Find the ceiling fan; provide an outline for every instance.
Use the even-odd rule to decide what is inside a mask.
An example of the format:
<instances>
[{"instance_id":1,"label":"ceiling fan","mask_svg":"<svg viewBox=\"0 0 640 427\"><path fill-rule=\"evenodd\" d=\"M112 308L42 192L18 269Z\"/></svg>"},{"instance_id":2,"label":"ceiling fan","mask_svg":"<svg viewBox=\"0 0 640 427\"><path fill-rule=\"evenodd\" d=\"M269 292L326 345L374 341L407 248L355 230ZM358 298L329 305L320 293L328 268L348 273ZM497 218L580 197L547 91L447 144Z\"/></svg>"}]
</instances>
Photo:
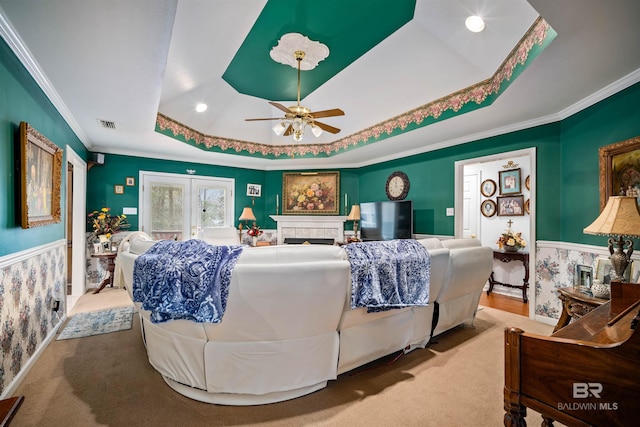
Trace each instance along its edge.
<instances>
[{"instance_id":1,"label":"ceiling fan","mask_svg":"<svg viewBox=\"0 0 640 427\"><path fill-rule=\"evenodd\" d=\"M279 120L279 123L275 125L273 129L276 134L285 136L292 135L295 141L301 141L307 126L311 128L313 134L318 138L321 134L323 130L335 134L341 131L340 129L317 121L317 118L340 116L345 114L342 110L337 108L328 110L313 112L308 108L300 105L300 62L305 58L305 52L300 50L295 50L294 55L297 65L297 74L298 78L297 93L297 105L288 107L276 102L268 102L272 105L285 113L284 117L276 118L263 118L245 119L245 121Z\"/></svg>"}]
</instances>

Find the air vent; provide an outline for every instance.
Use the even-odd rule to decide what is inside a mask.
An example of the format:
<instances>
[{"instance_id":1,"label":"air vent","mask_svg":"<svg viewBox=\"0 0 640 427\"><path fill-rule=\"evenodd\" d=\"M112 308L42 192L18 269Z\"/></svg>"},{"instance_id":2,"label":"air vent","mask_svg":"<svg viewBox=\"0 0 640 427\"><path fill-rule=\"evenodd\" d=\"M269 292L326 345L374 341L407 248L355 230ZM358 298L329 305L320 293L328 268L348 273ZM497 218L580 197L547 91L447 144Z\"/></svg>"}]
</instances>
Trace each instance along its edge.
<instances>
[{"instance_id":1,"label":"air vent","mask_svg":"<svg viewBox=\"0 0 640 427\"><path fill-rule=\"evenodd\" d=\"M98 119L98 121L101 127L109 129L116 129L116 123L113 121L104 120Z\"/></svg>"}]
</instances>

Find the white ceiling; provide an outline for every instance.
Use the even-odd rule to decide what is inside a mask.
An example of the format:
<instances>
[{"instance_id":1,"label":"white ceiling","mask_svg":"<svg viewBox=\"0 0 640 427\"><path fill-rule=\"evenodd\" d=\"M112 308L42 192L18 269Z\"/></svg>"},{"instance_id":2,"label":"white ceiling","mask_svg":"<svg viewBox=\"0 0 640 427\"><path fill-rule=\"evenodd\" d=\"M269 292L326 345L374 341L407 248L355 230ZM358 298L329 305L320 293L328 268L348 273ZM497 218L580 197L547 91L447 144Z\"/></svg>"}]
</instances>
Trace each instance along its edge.
<instances>
[{"instance_id":1,"label":"white ceiling","mask_svg":"<svg viewBox=\"0 0 640 427\"><path fill-rule=\"evenodd\" d=\"M322 120L343 130L336 136L325 133L318 141L308 134L304 142L331 142L490 77L539 14L559 35L491 106L327 158L280 159L275 160L206 152L153 131L158 111L207 135L271 144L291 144L291 138L276 137L271 130L272 122L245 122L244 118L281 116L266 100L236 93L221 77L266 2L262 0L139 0L135 1L63 0L0 0L0 34L12 46L86 146L92 151L265 169L358 167L562 119L640 80L640 2L633 0L417 0L415 18L305 98L302 103L314 110L341 108L347 115ZM486 19L487 29L477 35L463 28L464 17L478 13ZM210 107L204 114L194 112L195 103L205 101ZM102 129L97 120L115 121L117 130Z\"/></svg>"}]
</instances>

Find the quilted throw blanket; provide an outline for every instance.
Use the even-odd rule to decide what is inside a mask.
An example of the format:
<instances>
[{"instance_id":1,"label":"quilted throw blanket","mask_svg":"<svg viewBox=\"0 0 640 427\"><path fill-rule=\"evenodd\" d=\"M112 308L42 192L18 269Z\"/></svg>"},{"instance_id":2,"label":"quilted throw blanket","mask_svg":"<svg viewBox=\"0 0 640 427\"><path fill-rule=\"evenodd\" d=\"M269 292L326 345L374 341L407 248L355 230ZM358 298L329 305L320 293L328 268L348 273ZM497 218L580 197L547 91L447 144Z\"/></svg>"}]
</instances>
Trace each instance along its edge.
<instances>
[{"instance_id":1,"label":"quilted throw blanket","mask_svg":"<svg viewBox=\"0 0 640 427\"><path fill-rule=\"evenodd\" d=\"M219 323L225 311L232 271L244 246L216 246L197 239L183 241L163 240L155 244L146 252L137 257L134 264L133 291L134 301L142 303L142 308L151 312L151 319L154 324L174 319L187 319L199 322Z\"/></svg>"},{"instance_id":2,"label":"quilted throw blanket","mask_svg":"<svg viewBox=\"0 0 640 427\"><path fill-rule=\"evenodd\" d=\"M416 240L406 239L375 242L357 242L343 246L348 254L351 267L351 280L352 284L351 303L351 308L366 307L368 312L382 311L389 309L411 306L427 306L429 298L430 270L430 256L425 247Z\"/></svg>"}]
</instances>

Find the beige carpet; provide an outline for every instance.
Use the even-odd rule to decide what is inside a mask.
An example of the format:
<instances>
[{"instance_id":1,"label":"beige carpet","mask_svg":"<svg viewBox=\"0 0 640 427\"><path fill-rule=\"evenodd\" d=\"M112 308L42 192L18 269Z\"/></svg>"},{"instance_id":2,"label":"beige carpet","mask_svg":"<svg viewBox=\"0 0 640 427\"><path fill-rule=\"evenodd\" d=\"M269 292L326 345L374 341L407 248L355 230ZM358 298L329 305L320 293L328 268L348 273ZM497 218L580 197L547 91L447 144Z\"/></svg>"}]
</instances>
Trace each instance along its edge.
<instances>
[{"instance_id":1,"label":"beige carpet","mask_svg":"<svg viewBox=\"0 0 640 427\"><path fill-rule=\"evenodd\" d=\"M93 288L79 298L73 307L69 310L67 314L69 317L76 313L96 311L112 308L132 306L133 304L126 290L115 287L106 287L97 294L93 294Z\"/></svg>"},{"instance_id":2,"label":"beige carpet","mask_svg":"<svg viewBox=\"0 0 640 427\"><path fill-rule=\"evenodd\" d=\"M503 424L503 331L506 326L517 326L527 331L548 335L553 328L516 315L485 307L478 314L474 327L460 327L442 335L428 348L411 352L389 365L384 364L393 358L388 357L353 372L343 374L324 389L304 397L281 403L251 407L218 406L195 401L178 394L168 387L148 362L140 334L139 315L135 315L132 330L72 340L52 342L18 389L16 394L25 396L25 401L11 426L342 426L499 426ZM540 425L541 417L529 410L527 419L528 425Z\"/></svg>"}]
</instances>

